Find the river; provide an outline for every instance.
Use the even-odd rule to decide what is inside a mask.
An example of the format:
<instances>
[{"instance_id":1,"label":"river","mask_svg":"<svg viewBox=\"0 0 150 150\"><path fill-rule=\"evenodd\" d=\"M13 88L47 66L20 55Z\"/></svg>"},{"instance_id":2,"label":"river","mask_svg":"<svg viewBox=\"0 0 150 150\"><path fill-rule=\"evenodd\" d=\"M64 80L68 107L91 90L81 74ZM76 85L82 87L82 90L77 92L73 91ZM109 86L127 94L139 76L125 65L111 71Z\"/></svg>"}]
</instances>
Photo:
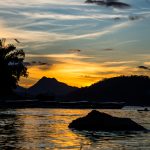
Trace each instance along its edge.
<instances>
[{"instance_id":1,"label":"river","mask_svg":"<svg viewBox=\"0 0 150 150\"><path fill-rule=\"evenodd\" d=\"M4 150L8 149L21 150L50 150L80 150L78 149L88 150L142 150L140 149L149 150L150 148L150 132L116 132L111 133L107 132L89 132L85 131L81 132L77 131L73 131L68 128L68 124L73 120L79 117L86 115L90 110L86 109L82 110L78 109L4 109L6 110L0 109L0 149ZM138 123L142 125L146 128L150 130L150 112L138 112L137 109L125 108L127 109L109 110L105 110L103 109L98 111L109 113L114 116L127 117L131 118Z\"/></svg>"}]
</instances>

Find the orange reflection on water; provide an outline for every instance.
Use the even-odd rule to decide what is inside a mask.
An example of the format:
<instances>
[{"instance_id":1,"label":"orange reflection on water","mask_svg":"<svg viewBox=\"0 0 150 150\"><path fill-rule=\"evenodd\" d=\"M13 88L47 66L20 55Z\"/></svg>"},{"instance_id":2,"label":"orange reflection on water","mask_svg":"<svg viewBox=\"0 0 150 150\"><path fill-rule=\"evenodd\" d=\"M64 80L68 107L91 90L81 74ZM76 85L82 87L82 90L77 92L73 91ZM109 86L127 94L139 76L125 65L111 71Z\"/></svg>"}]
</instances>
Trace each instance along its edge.
<instances>
[{"instance_id":1,"label":"orange reflection on water","mask_svg":"<svg viewBox=\"0 0 150 150\"><path fill-rule=\"evenodd\" d=\"M68 125L72 120L77 118L79 116L75 116L71 115L70 117L71 111L65 112L63 112L63 110L59 112L61 114L57 115L54 114L58 114L56 110L49 110L49 111L41 109L42 110L38 109L39 110L30 110L30 115L27 114L23 115L19 115L19 119L22 123L23 125L20 131L20 135L24 138L23 139L24 144L27 144L26 147L27 148L35 147L36 145L36 149L41 149L39 148L46 147L44 148L49 149L51 148L56 149L55 147L57 147L57 149L61 149L64 147L66 149L78 149L80 146L82 142L82 136L71 131L68 127ZM84 138L84 143L90 143L90 141L87 137L86 141ZM76 113L80 115L83 112L79 110L79 111ZM25 110L20 110L18 111L22 111L23 114ZM70 115L66 117L66 113Z\"/></svg>"},{"instance_id":2,"label":"orange reflection on water","mask_svg":"<svg viewBox=\"0 0 150 150\"><path fill-rule=\"evenodd\" d=\"M0 149L4 150L9 148L28 150L43 150L47 149L52 150L67 150L69 149L74 150L78 150L82 147L83 150L97 150L101 149L101 150L120 149L142 149L144 145L144 147L149 149L150 145L149 142L150 136L149 132L131 133L105 132L79 131L71 130L67 127L71 121L79 117L86 115L90 110L69 109L20 109L16 110L1 110L3 114L0 119L1 126L0 130L1 134L0 139ZM124 117L128 116L130 118L134 120L138 123L145 126L148 129L150 129L149 119L150 115L148 112L139 113L138 111L134 110L116 110L99 110L99 111L105 112L114 116Z\"/></svg>"}]
</instances>

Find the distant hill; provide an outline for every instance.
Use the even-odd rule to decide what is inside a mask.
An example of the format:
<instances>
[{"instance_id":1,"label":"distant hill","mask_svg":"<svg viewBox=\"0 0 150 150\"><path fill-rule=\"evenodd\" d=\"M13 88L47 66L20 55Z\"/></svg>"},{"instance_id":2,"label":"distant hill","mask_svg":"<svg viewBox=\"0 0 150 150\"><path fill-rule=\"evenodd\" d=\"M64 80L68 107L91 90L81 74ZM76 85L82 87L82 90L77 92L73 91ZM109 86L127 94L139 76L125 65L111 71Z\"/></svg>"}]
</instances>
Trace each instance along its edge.
<instances>
[{"instance_id":1,"label":"distant hill","mask_svg":"<svg viewBox=\"0 0 150 150\"><path fill-rule=\"evenodd\" d=\"M38 81L38 82L28 89L28 94L32 95L36 96L34 95L44 94L49 95L62 96L74 91L78 89L77 87L73 87L66 84L58 81L54 78L50 78L44 77L42 78Z\"/></svg>"},{"instance_id":2,"label":"distant hill","mask_svg":"<svg viewBox=\"0 0 150 150\"><path fill-rule=\"evenodd\" d=\"M138 105L150 105L150 78L147 76L139 76L133 75L135 76L122 76L105 79L102 81L100 81L88 87L85 87L77 90L73 92L68 94L66 97L66 99L71 100L77 100L82 101L80 100L95 101L109 101L121 102L125 102L128 104L133 105L137 104Z\"/></svg>"},{"instance_id":3,"label":"distant hill","mask_svg":"<svg viewBox=\"0 0 150 150\"><path fill-rule=\"evenodd\" d=\"M27 92L28 89L20 86L18 85L16 89L15 88L14 92L21 96L26 96Z\"/></svg>"}]
</instances>

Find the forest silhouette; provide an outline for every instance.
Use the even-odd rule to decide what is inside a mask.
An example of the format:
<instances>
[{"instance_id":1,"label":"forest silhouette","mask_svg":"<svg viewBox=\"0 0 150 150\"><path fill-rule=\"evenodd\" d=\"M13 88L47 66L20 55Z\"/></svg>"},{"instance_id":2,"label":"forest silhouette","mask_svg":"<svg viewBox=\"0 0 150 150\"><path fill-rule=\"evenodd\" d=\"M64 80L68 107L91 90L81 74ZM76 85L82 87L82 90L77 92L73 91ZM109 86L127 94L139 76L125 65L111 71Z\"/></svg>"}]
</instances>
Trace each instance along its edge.
<instances>
[{"instance_id":1,"label":"forest silhouette","mask_svg":"<svg viewBox=\"0 0 150 150\"><path fill-rule=\"evenodd\" d=\"M25 54L23 50L22 49L18 49L12 44L6 44L6 39L1 39L0 42L0 96L5 96L12 95L13 93L13 88L14 90L17 86L21 76L27 77L28 76L27 69L23 62L25 58Z\"/></svg>"},{"instance_id":2,"label":"forest silhouette","mask_svg":"<svg viewBox=\"0 0 150 150\"><path fill-rule=\"evenodd\" d=\"M105 79L94 84L88 87L84 87L73 92L67 95L66 98L72 100L77 100L100 101L119 102L126 102L126 104L133 105L150 105L150 100L149 102L150 96L150 77L146 76L130 75L132 76L121 76L109 78Z\"/></svg>"}]
</instances>

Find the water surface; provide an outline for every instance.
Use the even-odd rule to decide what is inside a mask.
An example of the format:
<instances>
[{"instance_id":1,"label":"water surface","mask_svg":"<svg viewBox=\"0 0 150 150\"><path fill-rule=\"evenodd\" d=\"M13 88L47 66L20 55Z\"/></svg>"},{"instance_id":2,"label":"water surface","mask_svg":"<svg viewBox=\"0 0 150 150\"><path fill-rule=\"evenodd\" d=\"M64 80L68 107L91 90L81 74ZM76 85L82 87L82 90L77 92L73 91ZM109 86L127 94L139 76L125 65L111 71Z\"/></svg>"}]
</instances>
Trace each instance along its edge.
<instances>
[{"instance_id":1,"label":"water surface","mask_svg":"<svg viewBox=\"0 0 150 150\"><path fill-rule=\"evenodd\" d=\"M79 117L87 114L91 110L67 109L19 109L13 110L15 109L4 110L0 109L0 149L5 150L9 148L17 150L43 150L48 149L61 150L59 149L66 150L68 149L73 150L79 150L82 146L82 149L89 150L98 150L96 149L105 150L137 150L143 149L148 150L150 149L150 132L132 132L128 133L118 132L111 133L107 132L92 132L82 131L84 132L73 131L68 128L68 124L73 120ZM129 117L138 123L142 125L148 129L150 129L150 112L139 112L135 109L127 109L117 110L100 110L100 111L108 113L115 116L124 117Z\"/></svg>"}]
</instances>

